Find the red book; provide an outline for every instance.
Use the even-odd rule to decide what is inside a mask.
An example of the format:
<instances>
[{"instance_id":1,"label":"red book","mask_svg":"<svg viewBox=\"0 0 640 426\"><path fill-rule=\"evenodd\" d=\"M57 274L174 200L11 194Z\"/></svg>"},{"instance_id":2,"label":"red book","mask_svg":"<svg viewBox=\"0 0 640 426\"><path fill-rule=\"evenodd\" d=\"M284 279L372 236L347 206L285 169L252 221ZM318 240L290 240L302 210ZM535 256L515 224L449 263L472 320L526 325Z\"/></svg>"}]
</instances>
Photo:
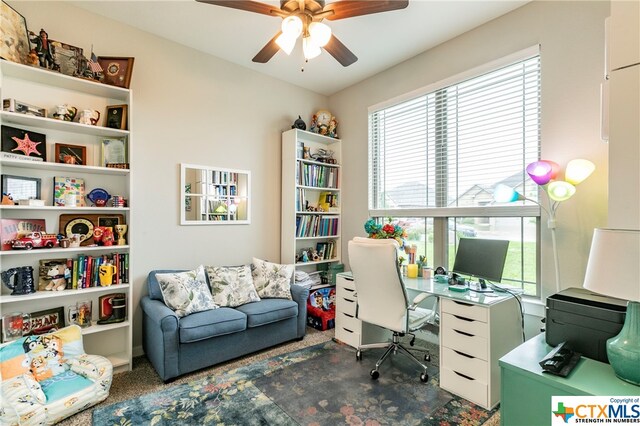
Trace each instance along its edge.
<instances>
[{"instance_id":1,"label":"red book","mask_svg":"<svg viewBox=\"0 0 640 426\"><path fill-rule=\"evenodd\" d=\"M84 283L86 288L91 287L92 283L91 282L92 273L91 275L93 259L91 256L87 256L87 264L85 270L85 274Z\"/></svg>"}]
</instances>

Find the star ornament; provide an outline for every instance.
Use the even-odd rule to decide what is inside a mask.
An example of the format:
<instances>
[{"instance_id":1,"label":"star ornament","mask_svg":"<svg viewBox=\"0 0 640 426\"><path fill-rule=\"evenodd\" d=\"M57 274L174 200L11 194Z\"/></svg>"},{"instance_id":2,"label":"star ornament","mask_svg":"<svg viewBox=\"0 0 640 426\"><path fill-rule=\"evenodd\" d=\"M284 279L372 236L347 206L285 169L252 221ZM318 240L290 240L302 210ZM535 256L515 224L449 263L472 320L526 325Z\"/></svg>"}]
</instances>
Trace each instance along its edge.
<instances>
[{"instance_id":1,"label":"star ornament","mask_svg":"<svg viewBox=\"0 0 640 426\"><path fill-rule=\"evenodd\" d=\"M35 142L30 140L28 133L25 133L24 138L20 139L17 137L12 137L12 139L19 145L11 151L23 151L24 155L28 156L33 153L40 155L39 151L37 150L37 146L42 142Z\"/></svg>"}]
</instances>

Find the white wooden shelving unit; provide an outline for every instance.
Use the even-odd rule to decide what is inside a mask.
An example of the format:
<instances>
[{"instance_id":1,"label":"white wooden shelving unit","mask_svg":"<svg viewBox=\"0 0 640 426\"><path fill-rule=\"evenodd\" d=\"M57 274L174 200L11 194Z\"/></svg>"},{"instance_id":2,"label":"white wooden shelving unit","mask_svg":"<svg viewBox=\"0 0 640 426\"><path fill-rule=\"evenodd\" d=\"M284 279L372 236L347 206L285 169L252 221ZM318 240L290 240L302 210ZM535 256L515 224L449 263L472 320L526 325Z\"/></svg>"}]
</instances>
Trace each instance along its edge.
<instances>
[{"instance_id":1,"label":"white wooden shelving unit","mask_svg":"<svg viewBox=\"0 0 640 426\"><path fill-rule=\"evenodd\" d=\"M131 223L132 210L128 208L96 207L80 207L70 208L53 206L53 177L58 176L84 178L86 193L95 188L102 188L111 194L120 195L132 202L131 170L101 167L101 148L103 138L126 138L128 148L132 142L130 131L103 127L104 115L97 126L1 111L0 124L45 134L47 161L43 162L15 159L0 159L1 174L41 178L41 198L46 202L44 207L22 206L0 206L0 219L46 219L46 232L59 234L59 215L64 214L123 214L127 225ZM67 308L82 300L92 300L92 326L83 329L84 346L87 353L103 355L110 359L117 371L131 370L132 353L132 285L126 284L54 292L42 291L26 295L12 296L4 284L0 293L0 314L11 312L32 312L61 307L65 308L65 323L68 325ZM50 71L0 60L0 99L13 99L48 109L49 116L59 104L73 105L80 111L84 109L99 110L103 115L108 105L129 105L127 123L131 123L132 105L132 94L130 90L73 77ZM0 251L0 269L4 271L13 267L30 266L34 267L34 280L37 286L39 259L74 258L81 254L95 256L114 253L131 253L130 228L126 235L127 245L63 248ZM120 323L98 325L98 297L110 293L125 293L127 298L127 319ZM55 143L86 146L87 165L56 164L54 156ZM133 276L130 256L129 277ZM129 150L128 161L132 164Z\"/></svg>"},{"instance_id":2,"label":"white wooden shelving unit","mask_svg":"<svg viewBox=\"0 0 640 426\"><path fill-rule=\"evenodd\" d=\"M341 169L341 140L298 129L293 129L282 133L282 197L281 220L281 263L295 264L296 269L301 269L307 272L314 272L319 264L339 263L341 259L341 206L340 188L342 176ZM316 249L326 243L333 243L333 253L331 257L315 261L311 259L307 262L296 261L296 255L309 248ZM328 192L336 201L330 211L307 211L300 198L305 200L309 206L317 208L321 202L320 197ZM309 149L311 157L321 149L332 152L333 164L303 158L302 146ZM305 231L300 229L302 223L314 220L323 221L328 224L335 223L335 225L326 225L325 232L313 229Z\"/></svg>"}]
</instances>

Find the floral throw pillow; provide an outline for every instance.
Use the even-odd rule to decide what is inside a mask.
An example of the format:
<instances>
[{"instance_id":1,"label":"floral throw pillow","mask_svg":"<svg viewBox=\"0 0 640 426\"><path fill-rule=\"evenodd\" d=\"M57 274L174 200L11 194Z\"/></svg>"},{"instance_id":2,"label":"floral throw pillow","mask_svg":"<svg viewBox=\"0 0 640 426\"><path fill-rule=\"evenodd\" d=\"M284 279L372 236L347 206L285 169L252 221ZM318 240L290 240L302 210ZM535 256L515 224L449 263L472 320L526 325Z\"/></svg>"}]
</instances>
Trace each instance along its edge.
<instances>
[{"instance_id":1,"label":"floral throw pillow","mask_svg":"<svg viewBox=\"0 0 640 426\"><path fill-rule=\"evenodd\" d=\"M193 313L214 309L218 307L214 302L206 281L204 266L201 265L195 270L177 273L156 274L165 304L176 313L179 317L183 317Z\"/></svg>"},{"instance_id":2,"label":"floral throw pillow","mask_svg":"<svg viewBox=\"0 0 640 426\"><path fill-rule=\"evenodd\" d=\"M253 258L251 268L252 270L253 282L258 294L262 298L285 298L291 300L292 298L290 289L292 277L294 273L294 265L282 265L268 262L257 258Z\"/></svg>"},{"instance_id":3,"label":"floral throw pillow","mask_svg":"<svg viewBox=\"0 0 640 426\"><path fill-rule=\"evenodd\" d=\"M235 307L252 302L261 301L254 287L250 267L246 265L238 267L215 267L207 266L206 269L209 279L214 301L218 306Z\"/></svg>"}]
</instances>

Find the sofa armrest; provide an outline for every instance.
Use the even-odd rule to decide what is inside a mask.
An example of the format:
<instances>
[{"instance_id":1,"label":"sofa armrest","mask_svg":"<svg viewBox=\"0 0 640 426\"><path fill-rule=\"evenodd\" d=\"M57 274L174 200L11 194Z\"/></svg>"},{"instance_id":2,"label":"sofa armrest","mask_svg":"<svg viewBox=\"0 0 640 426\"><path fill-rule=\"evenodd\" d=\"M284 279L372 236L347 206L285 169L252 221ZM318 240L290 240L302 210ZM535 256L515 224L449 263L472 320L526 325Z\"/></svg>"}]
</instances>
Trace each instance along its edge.
<instances>
[{"instance_id":1,"label":"sofa armrest","mask_svg":"<svg viewBox=\"0 0 640 426\"><path fill-rule=\"evenodd\" d=\"M3 411L0 415L0 421L4 424L6 423L11 424L15 423L24 424L44 424L46 419L46 410L45 408L46 398L38 382L30 374L26 373L1 382L1 390Z\"/></svg>"},{"instance_id":2,"label":"sofa armrest","mask_svg":"<svg viewBox=\"0 0 640 426\"><path fill-rule=\"evenodd\" d=\"M305 287L293 284L291 287L291 292L292 298L298 305L298 330L297 337L300 338L304 337L306 333L307 307L307 300L309 296L309 289Z\"/></svg>"},{"instance_id":3,"label":"sofa armrest","mask_svg":"<svg viewBox=\"0 0 640 426\"><path fill-rule=\"evenodd\" d=\"M149 296L144 296L140 302L143 312L143 347L146 355L162 379L166 381L179 375L179 317L170 309L160 301L151 299Z\"/></svg>"}]
</instances>

